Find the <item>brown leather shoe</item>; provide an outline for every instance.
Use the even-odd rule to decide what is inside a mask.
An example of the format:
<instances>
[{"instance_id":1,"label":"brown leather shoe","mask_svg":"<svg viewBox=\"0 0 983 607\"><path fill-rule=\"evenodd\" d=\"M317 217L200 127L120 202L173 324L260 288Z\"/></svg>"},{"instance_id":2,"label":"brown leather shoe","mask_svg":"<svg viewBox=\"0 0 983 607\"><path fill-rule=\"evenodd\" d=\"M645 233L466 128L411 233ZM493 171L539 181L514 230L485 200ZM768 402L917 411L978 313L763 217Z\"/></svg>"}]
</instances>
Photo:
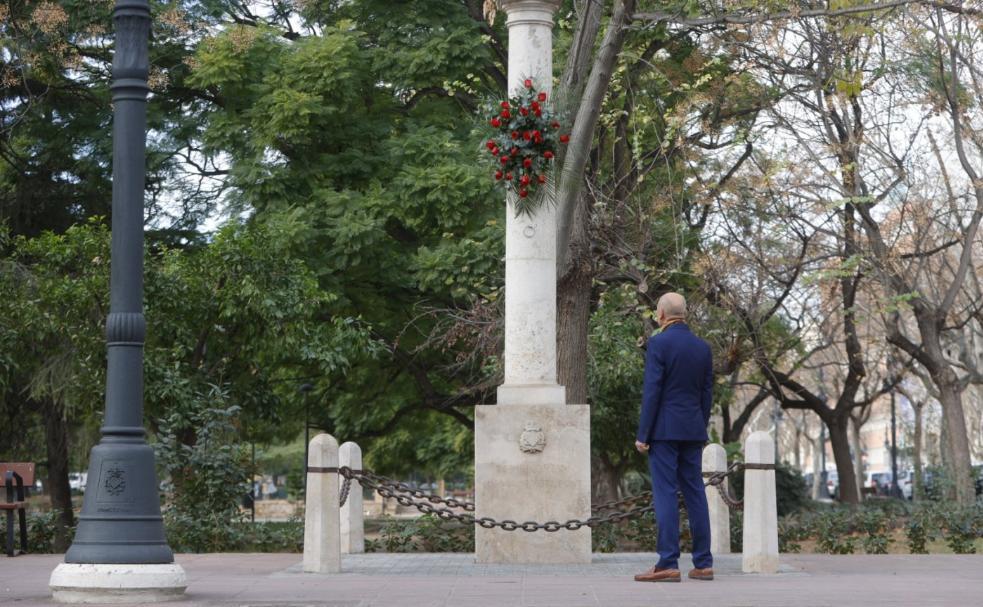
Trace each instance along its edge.
<instances>
[{"instance_id":1,"label":"brown leather shoe","mask_svg":"<svg viewBox=\"0 0 983 607\"><path fill-rule=\"evenodd\" d=\"M681 576L678 569L665 569L653 566L652 570L634 576L634 581L645 582L681 582Z\"/></svg>"},{"instance_id":2,"label":"brown leather shoe","mask_svg":"<svg viewBox=\"0 0 983 607\"><path fill-rule=\"evenodd\" d=\"M714 579L713 568L705 568L703 569L694 569L688 572L688 576L690 579L699 580L709 581Z\"/></svg>"}]
</instances>

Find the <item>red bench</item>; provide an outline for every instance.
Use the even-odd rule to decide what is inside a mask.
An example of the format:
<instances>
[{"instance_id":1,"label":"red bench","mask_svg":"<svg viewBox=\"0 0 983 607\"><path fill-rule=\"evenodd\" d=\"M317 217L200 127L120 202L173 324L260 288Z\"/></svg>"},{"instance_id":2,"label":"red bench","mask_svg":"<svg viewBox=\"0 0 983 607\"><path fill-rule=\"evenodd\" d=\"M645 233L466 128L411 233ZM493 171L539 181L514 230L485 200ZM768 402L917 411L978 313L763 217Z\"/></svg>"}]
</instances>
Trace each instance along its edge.
<instances>
[{"instance_id":1,"label":"red bench","mask_svg":"<svg viewBox=\"0 0 983 607\"><path fill-rule=\"evenodd\" d=\"M6 553L10 558L19 553L27 552L27 534L25 492L25 486L32 487L35 482L35 465L31 463L8 463L0 462L0 473L4 480L6 498L5 502L0 502L0 511L6 511ZM16 512L19 524L21 551L15 551L14 543L14 516Z\"/></svg>"}]
</instances>

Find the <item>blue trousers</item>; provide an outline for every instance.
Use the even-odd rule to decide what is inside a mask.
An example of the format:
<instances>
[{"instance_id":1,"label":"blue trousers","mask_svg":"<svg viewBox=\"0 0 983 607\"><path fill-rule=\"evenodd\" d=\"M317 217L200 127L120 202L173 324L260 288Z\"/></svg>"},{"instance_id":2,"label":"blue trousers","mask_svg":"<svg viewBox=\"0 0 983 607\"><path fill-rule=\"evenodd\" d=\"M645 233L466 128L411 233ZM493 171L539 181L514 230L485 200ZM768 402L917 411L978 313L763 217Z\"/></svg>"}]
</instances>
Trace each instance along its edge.
<instances>
[{"instance_id":1,"label":"blue trousers","mask_svg":"<svg viewBox=\"0 0 983 607\"><path fill-rule=\"evenodd\" d=\"M677 493L681 491L686 505L693 542L693 565L697 568L708 568L712 566L709 514L702 474L702 457L703 443L692 441L655 441L650 444L649 461L653 490L653 502L658 530L657 550L660 556L657 567L677 570L680 548L679 511Z\"/></svg>"}]
</instances>

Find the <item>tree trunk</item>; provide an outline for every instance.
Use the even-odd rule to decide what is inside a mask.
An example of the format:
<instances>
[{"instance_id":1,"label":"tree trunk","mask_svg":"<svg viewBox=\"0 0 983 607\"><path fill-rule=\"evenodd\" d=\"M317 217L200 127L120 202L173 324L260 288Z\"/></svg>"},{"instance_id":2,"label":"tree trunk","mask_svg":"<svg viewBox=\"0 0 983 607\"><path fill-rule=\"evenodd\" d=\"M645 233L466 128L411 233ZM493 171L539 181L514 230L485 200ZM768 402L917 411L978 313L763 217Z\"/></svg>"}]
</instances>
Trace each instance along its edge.
<instances>
[{"instance_id":1,"label":"tree trunk","mask_svg":"<svg viewBox=\"0 0 983 607\"><path fill-rule=\"evenodd\" d=\"M69 529L74 526L74 516L69 479L68 425L60 408L50 402L44 407L47 466L47 483L52 510L57 513L54 534L54 551L63 552L67 550L71 542Z\"/></svg>"},{"instance_id":2,"label":"tree trunk","mask_svg":"<svg viewBox=\"0 0 983 607\"><path fill-rule=\"evenodd\" d=\"M855 477L856 479L857 493L862 502L863 497L863 493L862 489L864 476L862 447L860 433L860 425L856 419L852 417L851 422L851 435Z\"/></svg>"},{"instance_id":3,"label":"tree trunk","mask_svg":"<svg viewBox=\"0 0 983 607\"><path fill-rule=\"evenodd\" d=\"M591 460L592 496L592 504L599 504L620 499L620 476L619 472L606 456L600 456L592 455Z\"/></svg>"},{"instance_id":4,"label":"tree trunk","mask_svg":"<svg viewBox=\"0 0 983 607\"><path fill-rule=\"evenodd\" d=\"M963 405L955 374L951 369L945 368L944 377L936 380L943 414L943 425L947 435L945 445L948 449L947 470L954 482L955 498L958 503L968 505L975 503L975 489L971 471L971 457Z\"/></svg>"},{"instance_id":5,"label":"tree trunk","mask_svg":"<svg viewBox=\"0 0 983 607\"><path fill-rule=\"evenodd\" d=\"M912 403L914 410L914 415L913 462L912 497L913 501L924 499L922 454L923 446L923 404Z\"/></svg>"},{"instance_id":6,"label":"tree trunk","mask_svg":"<svg viewBox=\"0 0 983 607\"><path fill-rule=\"evenodd\" d=\"M794 436L794 467L801 472L802 468L801 447L802 430L796 425Z\"/></svg>"},{"instance_id":7,"label":"tree trunk","mask_svg":"<svg viewBox=\"0 0 983 607\"><path fill-rule=\"evenodd\" d=\"M857 489L856 477L850 451L850 445L848 428L849 416L839 415L832 418L832 422L828 425L830 441L839 479L839 500L844 503L855 505L859 504L859 495Z\"/></svg>"},{"instance_id":8,"label":"tree trunk","mask_svg":"<svg viewBox=\"0 0 983 607\"><path fill-rule=\"evenodd\" d=\"M557 286L557 350L558 382L566 387L566 402L573 404L587 404L589 395L587 381L588 337L593 275L587 231L585 223L586 213L586 194L581 193L579 206L574 215L575 224L570 243L571 253L569 269L559 280Z\"/></svg>"},{"instance_id":9,"label":"tree trunk","mask_svg":"<svg viewBox=\"0 0 983 607\"><path fill-rule=\"evenodd\" d=\"M821 435L820 435L810 442L813 456L812 461L813 478L812 495L813 499L819 499L821 493L822 475L822 452Z\"/></svg>"}]
</instances>

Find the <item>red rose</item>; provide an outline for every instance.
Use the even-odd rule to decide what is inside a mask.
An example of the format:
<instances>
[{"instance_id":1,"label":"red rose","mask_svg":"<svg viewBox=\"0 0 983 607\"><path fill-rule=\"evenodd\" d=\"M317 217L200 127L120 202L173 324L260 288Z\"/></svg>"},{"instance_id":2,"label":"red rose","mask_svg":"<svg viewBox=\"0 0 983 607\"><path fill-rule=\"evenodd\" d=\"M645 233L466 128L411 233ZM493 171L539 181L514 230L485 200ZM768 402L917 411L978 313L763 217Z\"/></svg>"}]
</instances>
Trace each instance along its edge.
<instances>
[{"instance_id":1,"label":"red rose","mask_svg":"<svg viewBox=\"0 0 983 607\"><path fill-rule=\"evenodd\" d=\"M535 112L535 114L537 117L541 117L542 115L542 111L539 109L538 108Z\"/></svg>"},{"instance_id":2,"label":"red rose","mask_svg":"<svg viewBox=\"0 0 983 607\"><path fill-rule=\"evenodd\" d=\"M523 139L527 141L528 141L532 139L532 133L529 131L525 131L523 134Z\"/></svg>"},{"instance_id":3,"label":"red rose","mask_svg":"<svg viewBox=\"0 0 983 607\"><path fill-rule=\"evenodd\" d=\"M510 108L510 106L508 102L507 101L503 101L502 103L501 101L501 107L506 110Z\"/></svg>"},{"instance_id":4,"label":"red rose","mask_svg":"<svg viewBox=\"0 0 983 607\"><path fill-rule=\"evenodd\" d=\"M533 87L533 83L531 79L525 79L524 82L524 86L527 88L531 88Z\"/></svg>"},{"instance_id":5,"label":"red rose","mask_svg":"<svg viewBox=\"0 0 983 607\"><path fill-rule=\"evenodd\" d=\"M511 115L509 111L507 110L502 110L501 114L500 114L502 118L507 120L510 119Z\"/></svg>"},{"instance_id":6,"label":"red rose","mask_svg":"<svg viewBox=\"0 0 983 607\"><path fill-rule=\"evenodd\" d=\"M522 107L520 109L520 114L525 117L526 116L528 116L529 112L528 108Z\"/></svg>"},{"instance_id":7,"label":"red rose","mask_svg":"<svg viewBox=\"0 0 983 607\"><path fill-rule=\"evenodd\" d=\"M551 125L553 129L558 129L560 128L560 124L558 122L554 121Z\"/></svg>"},{"instance_id":8,"label":"red rose","mask_svg":"<svg viewBox=\"0 0 983 607\"><path fill-rule=\"evenodd\" d=\"M564 144L568 143L570 139L569 135L561 135L559 139L561 143L565 143Z\"/></svg>"},{"instance_id":9,"label":"red rose","mask_svg":"<svg viewBox=\"0 0 983 607\"><path fill-rule=\"evenodd\" d=\"M547 93L545 92L540 92L538 96L538 100L541 102L545 102L547 99Z\"/></svg>"},{"instance_id":10,"label":"red rose","mask_svg":"<svg viewBox=\"0 0 983 607\"><path fill-rule=\"evenodd\" d=\"M518 131L512 131L511 136L512 139L515 140L519 137L519 135Z\"/></svg>"},{"instance_id":11,"label":"red rose","mask_svg":"<svg viewBox=\"0 0 983 607\"><path fill-rule=\"evenodd\" d=\"M500 127L501 123L499 119L496 117L490 120L490 122L491 126L496 128Z\"/></svg>"},{"instance_id":12,"label":"red rose","mask_svg":"<svg viewBox=\"0 0 983 607\"><path fill-rule=\"evenodd\" d=\"M533 130L532 133L533 137L539 137L541 134L539 130Z\"/></svg>"},{"instance_id":13,"label":"red rose","mask_svg":"<svg viewBox=\"0 0 983 607\"><path fill-rule=\"evenodd\" d=\"M548 159L552 159L554 156L553 152L549 150L548 150L543 153L544 158Z\"/></svg>"},{"instance_id":14,"label":"red rose","mask_svg":"<svg viewBox=\"0 0 983 607\"><path fill-rule=\"evenodd\" d=\"M535 111L540 109L539 103L535 101L533 101L530 107Z\"/></svg>"},{"instance_id":15,"label":"red rose","mask_svg":"<svg viewBox=\"0 0 983 607\"><path fill-rule=\"evenodd\" d=\"M494 176L496 180L501 180L503 177L503 172L499 170L500 171L496 171Z\"/></svg>"},{"instance_id":16,"label":"red rose","mask_svg":"<svg viewBox=\"0 0 983 607\"><path fill-rule=\"evenodd\" d=\"M512 156L515 156L519 153L519 149L516 147L512 147L510 152Z\"/></svg>"},{"instance_id":17,"label":"red rose","mask_svg":"<svg viewBox=\"0 0 983 607\"><path fill-rule=\"evenodd\" d=\"M489 149L494 149L494 148L496 145L494 141L495 140L488 140L486 143L486 147Z\"/></svg>"},{"instance_id":18,"label":"red rose","mask_svg":"<svg viewBox=\"0 0 983 607\"><path fill-rule=\"evenodd\" d=\"M523 161L523 167L529 169L532 165L532 159L530 158L525 158Z\"/></svg>"},{"instance_id":19,"label":"red rose","mask_svg":"<svg viewBox=\"0 0 983 607\"><path fill-rule=\"evenodd\" d=\"M504 155L500 157L500 161L502 164L506 164L508 162L509 158L508 156Z\"/></svg>"},{"instance_id":20,"label":"red rose","mask_svg":"<svg viewBox=\"0 0 983 607\"><path fill-rule=\"evenodd\" d=\"M541 184L545 184L547 180L546 176L544 175L539 175L538 178L539 183Z\"/></svg>"},{"instance_id":21,"label":"red rose","mask_svg":"<svg viewBox=\"0 0 983 607\"><path fill-rule=\"evenodd\" d=\"M537 135L534 137L534 141L536 144L540 144L543 141L541 136Z\"/></svg>"},{"instance_id":22,"label":"red rose","mask_svg":"<svg viewBox=\"0 0 983 607\"><path fill-rule=\"evenodd\" d=\"M512 173L511 172L507 172L505 175L505 179L508 181L512 181L513 177Z\"/></svg>"},{"instance_id":23,"label":"red rose","mask_svg":"<svg viewBox=\"0 0 983 607\"><path fill-rule=\"evenodd\" d=\"M529 175L523 175L520 180L520 183L524 186L528 185L530 183L530 179Z\"/></svg>"}]
</instances>

